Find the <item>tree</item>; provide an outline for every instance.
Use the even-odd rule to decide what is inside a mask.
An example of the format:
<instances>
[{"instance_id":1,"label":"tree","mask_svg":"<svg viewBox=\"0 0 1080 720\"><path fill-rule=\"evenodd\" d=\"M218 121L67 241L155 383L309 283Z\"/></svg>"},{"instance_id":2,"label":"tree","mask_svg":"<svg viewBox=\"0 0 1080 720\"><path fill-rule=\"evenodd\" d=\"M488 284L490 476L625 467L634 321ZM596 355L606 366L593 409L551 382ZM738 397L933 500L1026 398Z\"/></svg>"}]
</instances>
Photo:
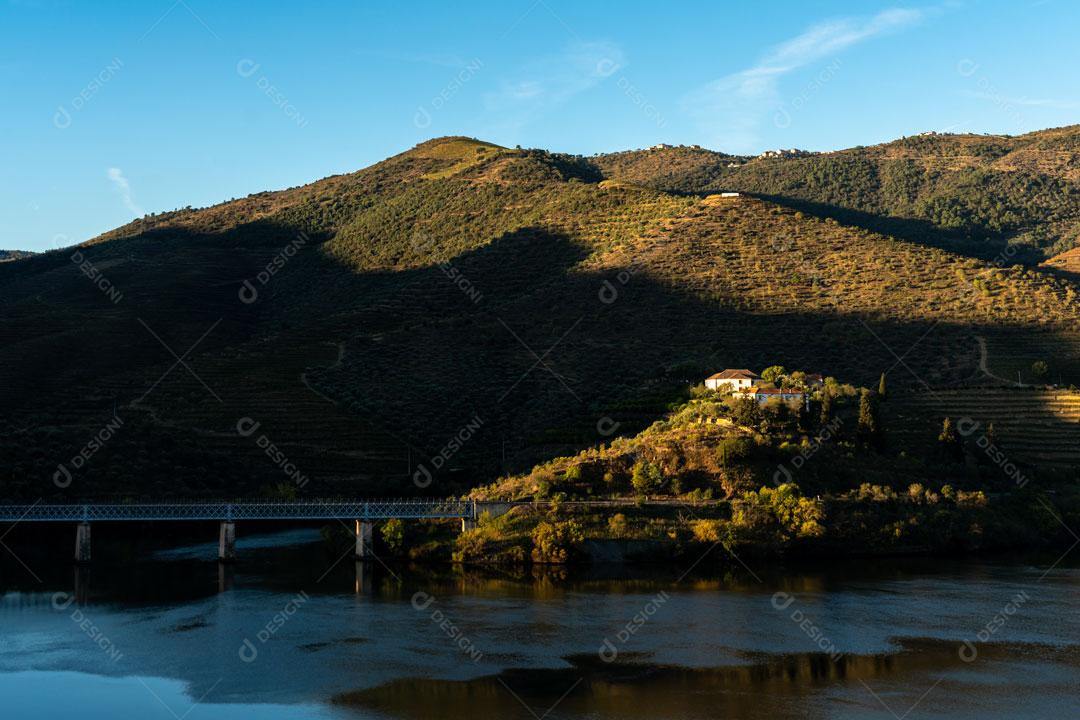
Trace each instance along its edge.
<instances>
[{"instance_id":1,"label":"tree","mask_svg":"<svg viewBox=\"0 0 1080 720\"><path fill-rule=\"evenodd\" d=\"M706 543L716 543L720 542L722 528L721 521L714 519L698 519L691 522L690 525L695 541Z\"/></svg>"},{"instance_id":2,"label":"tree","mask_svg":"<svg viewBox=\"0 0 1080 720\"><path fill-rule=\"evenodd\" d=\"M640 461L633 466L631 480L633 488L639 496L644 497L659 490L662 480L662 475L658 466L646 461Z\"/></svg>"},{"instance_id":3,"label":"tree","mask_svg":"<svg viewBox=\"0 0 1080 720\"><path fill-rule=\"evenodd\" d=\"M950 444L956 443L958 438L950 417L945 417L943 421L942 430L938 437L939 442Z\"/></svg>"},{"instance_id":4,"label":"tree","mask_svg":"<svg viewBox=\"0 0 1080 720\"><path fill-rule=\"evenodd\" d=\"M568 467L567 468L564 473L564 480L570 483L579 483L585 479L585 473L582 464L575 464Z\"/></svg>"},{"instance_id":5,"label":"tree","mask_svg":"<svg viewBox=\"0 0 1080 720\"><path fill-rule=\"evenodd\" d=\"M953 424L950 417L945 417L943 423L941 432L938 437L939 443L945 454L954 458L960 455L962 448L959 437Z\"/></svg>"},{"instance_id":6,"label":"tree","mask_svg":"<svg viewBox=\"0 0 1080 720\"><path fill-rule=\"evenodd\" d=\"M749 456L753 450L754 446L752 441L747 437L740 435L729 435L720 442L718 448L721 464L725 466L731 463L745 458Z\"/></svg>"},{"instance_id":7,"label":"tree","mask_svg":"<svg viewBox=\"0 0 1080 720\"><path fill-rule=\"evenodd\" d=\"M1031 371L1035 378L1041 380L1048 374L1049 370L1047 363L1040 360L1034 362L1031 367Z\"/></svg>"},{"instance_id":8,"label":"tree","mask_svg":"<svg viewBox=\"0 0 1080 720\"><path fill-rule=\"evenodd\" d=\"M802 389L806 387L805 379L805 375L800 373L791 373L793 374L782 375L779 379L778 384L783 388L789 388ZM802 377L797 377L797 375L802 375Z\"/></svg>"},{"instance_id":9,"label":"tree","mask_svg":"<svg viewBox=\"0 0 1080 720\"><path fill-rule=\"evenodd\" d=\"M827 385L822 394L822 398L820 406L819 423L819 428L824 428L828 426L831 420L832 410L832 394Z\"/></svg>"},{"instance_id":10,"label":"tree","mask_svg":"<svg viewBox=\"0 0 1080 720\"><path fill-rule=\"evenodd\" d=\"M532 558L535 562L558 563L564 563L571 558L575 546L585 540L582 531L578 523L572 519L565 522L553 523L545 521L540 522L534 529L532 535L533 547Z\"/></svg>"},{"instance_id":11,"label":"tree","mask_svg":"<svg viewBox=\"0 0 1080 720\"><path fill-rule=\"evenodd\" d=\"M394 518L387 521L383 524L380 531L384 544L391 554L396 554L400 552L404 545L404 523L399 519Z\"/></svg>"},{"instance_id":12,"label":"tree","mask_svg":"<svg viewBox=\"0 0 1080 720\"><path fill-rule=\"evenodd\" d=\"M767 487L745 493L733 505L732 524L746 540L766 541L770 535L784 543L796 538L811 538L824 536L824 528L821 523L824 517L824 507L821 501L803 497L798 486L792 483L785 483L774 489Z\"/></svg>"},{"instance_id":13,"label":"tree","mask_svg":"<svg viewBox=\"0 0 1080 720\"><path fill-rule=\"evenodd\" d=\"M764 419L764 415L759 404L756 400L749 398L743 398L736 401L732 409L732 419L738 425L759 429Z\"/></svg>"},{"instance_id":14,"label":"tree","mask_svg":"<svg viewBox=\"0 0 1080 720\"><path fill-rule=\"evenodd\" d=\"M811 410L809 402L800 403L799 408L797 422L798 430L803 433L810 433L812 430L812 423Z\"/></svg>"},{"instance_id":15,"label":"tree","mask_svg":"<svg viewBox=\"0 0 1080 720\"><path fill-rule=\"evenodd\" d=\"M884 400L887 394L886 387L886 373L883 372L880 377L878 387L877 393L880 399Z\"/></svg>"},{"instance_id":16,"label":"tree","mask_svg":"<svg viewBox=\"0 0 1080 720\"><path fill-rule=\"evenodd\" d=\"M879 428L871 391L864 388L860 397L860 401L857 430L857 436L860 441L872 445L876 445L879 439Z\"/></svg>"},{"instance_id":17,"label":"tree","mask_svg":"<svg viewBox=\"0 0 1080 720\"><path fill-rule=\"evenodd\" d=\"M766 368L762 371L761 376L766 382L775 383L781 378L787 374L786 368L781 365L775 365Z\"/></svg>"},{"instance_id":18,"label":"tree","mask_svg":"<svg viewBox=\"0 0 1080 720\"><path fill-rule=\"evenodd\" d=\"M778 432L785 428L790 422L792 413L791 409L787 403L782 401L770 401L764 406L762 414L765 420L766 431L772 433Z\"/></svg>"}]
</instances>

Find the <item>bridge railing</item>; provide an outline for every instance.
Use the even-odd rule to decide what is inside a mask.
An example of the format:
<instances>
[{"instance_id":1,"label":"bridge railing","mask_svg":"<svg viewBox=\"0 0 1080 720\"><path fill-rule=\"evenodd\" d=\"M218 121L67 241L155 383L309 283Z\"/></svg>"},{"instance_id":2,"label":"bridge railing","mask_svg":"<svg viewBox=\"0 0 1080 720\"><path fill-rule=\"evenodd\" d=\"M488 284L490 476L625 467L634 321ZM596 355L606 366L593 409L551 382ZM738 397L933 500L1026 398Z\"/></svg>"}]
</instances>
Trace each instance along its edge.
<instances>
[{"instance_id":1,"label":"bridge railing","mask_svg":"<svg viewBox=\"0 0 1080 720\"><path fill-rule=\"evenodd\" d=\"M0 505L0 522L40 522L57 521L80 522L106 521L185 521L292 520L375 520L396 518L405 519L446 519L475 517L475 502L468 500L446 499L367 499L363 500L310 500L291 502L261 501L188 501L149 503L109 503Z\"/></svg>"}]
</instances>

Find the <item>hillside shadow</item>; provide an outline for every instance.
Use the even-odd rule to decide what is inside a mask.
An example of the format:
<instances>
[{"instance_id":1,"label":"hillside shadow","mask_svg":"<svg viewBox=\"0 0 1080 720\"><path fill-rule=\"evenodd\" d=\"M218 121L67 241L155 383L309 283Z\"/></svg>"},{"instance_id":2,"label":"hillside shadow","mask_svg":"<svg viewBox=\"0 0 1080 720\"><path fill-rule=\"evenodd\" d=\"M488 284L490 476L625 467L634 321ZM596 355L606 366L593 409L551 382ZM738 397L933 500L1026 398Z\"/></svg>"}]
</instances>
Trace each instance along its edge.
<instances>
[{"instance_id":1,"label":"hillside shadow","mask_svg":"<svg viewBox=\"0 0 1080 720\"><path fill-rule=\"evenodd\" d=\"M91 383L98 378L175 360L164 344L180 355L213 326L199 344L203 351L243 344L256 335L263 307L240 299L239 290L246 279L260 287L259 272L277 275L276 261L281 257L283 266L294 260L281 254L284 248L299 242L296 253L309 252L326 239L324 235L303 235L282 224L261 220L221 233L200 233L182 229L159 230L90 246L59 249L30 258L18 268L0 267L0 295L6 312L0 322L0 372L20 381L0 385L0 401L11 407L59 394L62 403L66 389Z\"/></svg>"},{"instance_id":2,"label":"hillside shadow","mask_svg":"<svg viewBox=\"0 0 1080 720\"><path fill-rule=\"evenodd\" d=\"M371 413L434 456L449 447L453 451L442 462L444 488L456 492L479 477L490 479L498 472L521 470L553 456L611 440L600 424L632 430L664 414L664 402L653 402L645 413L627 410L644 397L687 382L670 371L675 366L704 368L785 366L835 376L843 382L874 387L884 371L896 391L961 382L978 372L977 325L912 319L890 321L864 314L836 312L745 312L682 290L633 267L593 270L579 263L586 250L564 235L530 227L502 237L483 248L456 256L444 267L432 266L397 273L359 274L350 281L395 302L386 306L375 295L353 300L352 310L339 312L338 330L351 329L343 366L314 373L321 386L360 413ZM447 266L458 270L483 296L474 302L444 272ZM1025 338L1025 328L1004 329Z\"/></svg>"},{"instance_id":3,"label":"hillside shadow","mask_svg":"<svg viewBox=\"0 0 1080 720\"><path fill-rule=\"evenodd\" d=\"M1000 233L977 227L967 231L949 230L922 219L880 215L829 204L810 201L783 195L744 193L748 195L817 217L832 219L839 223L890 236L913 243L988 261L996 261L1010 246ZM1014 246L1010 250L1006 264L1036 265L1046 259L1036 249L1024 246Z\"/></svg>"},{"instance_id":4,"label":"hillside shadow","mask_svg":"<svg viewBox=\"0 0 1080 720\"><path fill-rule=\"evenodd\" d=\"M32 405L10 421L46 425L70 422L72 396L109 387L126 403L174 361L138 322L141 317L182 353L220 317L220 324L189 359L243 357L245 364L218 363L216 382L230 391L220 408L204 398L198 412L212 412L228 428L260 401L266 385L252 382L260 367L284 363L279 350L268 351L265 338L275 337L275 349L341 343L341 360L306 369L307 389L296 376L285 378L296 398L322 393L346 413L380 428L410 452L398 478L402 491L413 491L410 474L427 463L436 481L426 491L445 495L546 458L611 439L610 426L630 423L624 407L672 378L667 369L676 366L762 368L773 364L831 375L851 384L872 385L886 371L895 390L962 381L977 371L976 326L916 319L886 320L856 313L739 311L729 302L697 295L633 267L595 269L584 263L591 249L544 226L520 228L475 249L402 270L361 271L311 246L287 261L259 290L258 301L247 305L238 298L244 282L267 266L294 230L263 225L220 235L173 234L154 243L121 243L88 251L94 263L131 255L129 263L105 268L125 294L125 302L111 306L76 268L45 266L30 285L45 288L52 306L40 313L86 311L77 324L31 328L33 298L20 298L30 320L7 331L14 342L0 357L16 395ZM223 476L260 473L241 482L281 481L273 463L241 464L204 438L192 434L183 440L208 455ZM305 427L324 420L310 404L297 402L278 408L283 447ZM171 464L179 429L146 429L143 452L152 446L163 473ZM119 450L102 482L139 487L133 468ZM334 452L371 453L361 441L333 437ZM71 442L75 451L101 419L91 414ZM33 469L46 478L57 462L52 449ZM341 486L361 492L375 482L358 478ZM994 328L1024 342L1026 328ZM25 468L15 448L5 449L6 458ZM660 417L662 404L643 419Z\"/></svg>"}]
</instances>

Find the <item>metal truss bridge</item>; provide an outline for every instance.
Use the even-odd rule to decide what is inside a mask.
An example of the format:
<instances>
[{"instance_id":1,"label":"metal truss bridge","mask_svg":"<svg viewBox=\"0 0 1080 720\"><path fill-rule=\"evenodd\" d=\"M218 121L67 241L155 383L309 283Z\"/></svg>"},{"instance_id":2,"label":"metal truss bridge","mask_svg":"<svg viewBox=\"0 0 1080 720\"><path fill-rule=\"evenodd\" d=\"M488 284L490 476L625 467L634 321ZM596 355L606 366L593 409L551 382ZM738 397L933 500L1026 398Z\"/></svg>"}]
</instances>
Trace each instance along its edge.
<instances>
[{"instance_id":1,"label":"metal truss bridge","mask_svg":"<svg viewBox=\"0 0 1080 720\"><path fill-rule=\"evenodd\" d=\"M86 523L98 521L209 521L232 522L243 520L333 520L367 521L390 519L472 519L476 517L476 502L469 500L437 499L373 499L369 500L309 500L293 502L254 501L170 502L119 504L88 503L84 504L60 504L0 505L0 522L69 522Z\"/></svg>"}]
</instances>

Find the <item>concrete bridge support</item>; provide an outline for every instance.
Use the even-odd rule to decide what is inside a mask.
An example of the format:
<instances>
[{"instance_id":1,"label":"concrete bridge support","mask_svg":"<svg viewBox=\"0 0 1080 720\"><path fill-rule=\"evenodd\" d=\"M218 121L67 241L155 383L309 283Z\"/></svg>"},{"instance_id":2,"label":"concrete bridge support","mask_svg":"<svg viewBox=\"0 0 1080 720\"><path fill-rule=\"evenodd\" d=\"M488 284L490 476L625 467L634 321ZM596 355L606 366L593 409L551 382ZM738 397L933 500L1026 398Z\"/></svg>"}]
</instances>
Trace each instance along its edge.
<instances>
[{"instance_id":1,"label":"concrete bridge support","mask_svg":"<svg viewBox=\"0 0 1080 720\"><path fill-rule=\"evenodd\" d=\"M461 518L461 532L463 532L477 528L477 521L473 518Z\"/></svg>"},{"instance_id":2,"label":"concrete bridge support","mask_svg":"<svg viewBox=\"0 0 1080 720\"><path fill-rule=\"evenodd\" d=\"M87 522L82 522L77 525L77 529L74 558L76 563L89 563L91 559L91 525Z\"/></svg>"},{"instance_id":3,"label":"concrete bridge support","mask_svg":"<svg viewBox=\"0 0 1080 720\"><path fill-rule=\"evenodd\" d=\"M218 592L223 593L232 590L234 578L234 566L230 563L219 563L218 568Z\"/></svg>"},{"instance_id":4,"label":"concrete bridge support","mask_svg":"<svg viewBox=\"0 0 1080 720\"><path fill-rule=\"evenodd\" d=\"M235 523L230 521L220 523L219 544L219 562L224 562L226 563L235 561L236 551L235 543L236 541L236 534Z\"/></svg>"},{"instance_id":5,"label":"concrete bridge support","mask_svg":"<svg viewBox=\"0 0 1080 720\"><path fill-rule=\"evenodd\" d=\"M76 564L73 569L73 589L76 603L83 605L87 604L90 600L90 587L91 569L83 565Z\"/></svg>"},{"instance_id":6,"label":"concrete bridge support","mask_svg":"<svg viewBox=\"0 0 1080 720\"><path fill-rule=\"evenodd\" d=\"M368 595L372 594L373 588L373 568L371 563L362 561L358 559L355 562L355 593L361 595Z\"/></svg>"},{"instance_id":7,"label":"concrete bridge support","mask_svg":"<svg viewBox=\"0 0 1080 720\"><path fill-rule=\"evenodd\" d=\"M370 559L374 556L373 549L373 523L369 521L356 520L355 536L356 540L355 554L356 560L366 560Z\"/></svg>"}]
</instances>

